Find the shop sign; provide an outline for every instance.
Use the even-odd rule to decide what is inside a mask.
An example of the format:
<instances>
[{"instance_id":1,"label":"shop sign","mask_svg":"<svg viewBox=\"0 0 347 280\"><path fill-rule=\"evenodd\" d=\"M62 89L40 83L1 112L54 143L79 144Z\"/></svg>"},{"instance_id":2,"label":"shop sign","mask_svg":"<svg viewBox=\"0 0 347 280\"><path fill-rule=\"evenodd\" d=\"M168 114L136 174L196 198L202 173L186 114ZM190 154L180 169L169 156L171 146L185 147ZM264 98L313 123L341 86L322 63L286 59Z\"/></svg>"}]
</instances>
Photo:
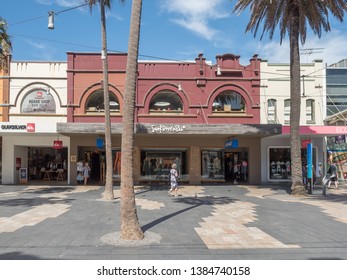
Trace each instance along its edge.
<instances>
[{"instance_id":1,"label":"shop sign","mask_svg":"<svg viewBox=\"0 0 347 280\"><path fill-rule=\"evenodd\" d=\"M26 130L27 126L26 128L26 125L1 125L1 129L4 130Z\"/></svg>"},{"instance_id":2,"label":"shop sign","mask_svg":"<svg viewBox=\"0 0 347 280\"><path fill-rule=\"evenodd\" d=\"M179 133L184 131L185 127L186 126L178 125L152 125L151 128L151 133Z\"/></svg>"},{"instance_id":3,"label":"shop sign","mask_svg":"<svg viewBox=\"0 0 347 280\"><path fill-rule=\"evenodd\" d=\"M51 113L55 113L56 111L56 107L54 99L52 95L47 90L43 89L39 89L31 92L26 95L23 100L21 108L21 112L26 113L44 114Z\"/></svg>"},{"instance_id":4,"label":"shop sign","mask_svg":"<svg viewBox=\"0 0 347 280\"><path fill-rule=\"evenodd\" d=\"M35 123L28 123L27 126L27 132L35 132Z\"/></svg>"},{"instance_id":5,"label":"shop sign","mask_svg":"<svg viewBox=\"0 0 347 280\"><path fill-rule=\"evenodd\" d=\"M306 140L302 140L302 148L307 148L307 145L312 142L311 141L310 139L304 139Z\"/></svg>"},{"instance_id":6,"label":"shop sign","mask_svg":"<svg viewBox=\"0 0 347 280\"><path fill-rule=\"evenodd\" d=\"M63 142L60 140L54 140L53 147L55 149L62 149L63 147Z\"/></svg>"},{"instance_id":7,"label":"shop sign","mask_svg":"<svg viewBox=\"0 0 347 280\"><path fill-rule=\"evenodd\" d=\"M35 132L35 123L27 123L26 125L24 124L2 124L1 126L1 130L8 131L22 131L26 130L28 132Z\"/></svg>"},{"instance_id":8,"label":"shop sign","mask_svg":"<svg viewBox=\"0 0 347 280\"><path fill-rule=\"evenodd\" d=\"M96 141L96 147L99 148L104 148L104 139L102 138L97 138Z\"/></svg>"},{"instance_id":9,"label":"shop sign","mask_svg":"<svg viewBox=\"0 0 347 280\"><path fill-rule=\"evenodd\" d=\"M20 168L19 173L20 179L20 183L23 184L27 184L28 179L27 168Z\"/></svg>"},{"instance_id":10,"label":"shop sign","mask_svg":"<svg viewBox=\"0 0 347 280\"><path fill-rule=\"evenodd\" d=\"M225 143L225 147L226 149L230 148L228 149L233 148L238 148L238 139L234 139L230 140L227 140Z\"/></svg>"}]
</instances>

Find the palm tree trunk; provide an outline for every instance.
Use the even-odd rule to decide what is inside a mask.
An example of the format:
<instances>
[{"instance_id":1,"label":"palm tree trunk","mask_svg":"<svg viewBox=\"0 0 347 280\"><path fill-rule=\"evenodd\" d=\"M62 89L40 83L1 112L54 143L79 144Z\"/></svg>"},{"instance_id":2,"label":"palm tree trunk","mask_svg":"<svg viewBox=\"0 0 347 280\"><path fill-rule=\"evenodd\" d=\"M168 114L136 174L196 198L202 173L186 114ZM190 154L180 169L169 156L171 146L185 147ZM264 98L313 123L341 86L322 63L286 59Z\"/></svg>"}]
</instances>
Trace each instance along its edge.
<instances>
[{"instance_id":1,"label":"palm tree trunk","mask_svg":"<svg viewBox=\"0 0 347 280\"><path fill-rule=\"evenodd\" d=\"M291 153L291 159L292 181L291 194L305 194L305 188L302 182L302 173L301 150L300 131L299 133L300 125L301 94L300 83L300 66L299 43L299 11L293 9L292 21L290 31L290 94L291 98L290 115L290 131Z\"/></svg>"},{"instance_id":2,"label":"palm tree trunk","mask_svg":"<svg viewBox=\"0 0 347 280\"><path fill-rule=\"evenodd\" d=\"M101 0L100 3L101 14L102 42L102 50L101 54L103 69L103 81L104 103L105 125L105 143L106 165L106 181L105 185L104 198L107 200L114 200L113 187L113 179L112 156L112 147L111 124L110 114L109 95L108 69L107 50L106 23L105 16L105 11L104 0Z\"/></svg>"},{"instance_id":3,"label":"palm tree trunk","mask_svg":"<svg viewBox=\"0 0 347 280\"><path fill-rule=\"evenodd\" d=\"M133 0L128 48L128 55L127 62L124 100L123 117L122 149L121 174L121 238L128 240L139 240L144 238L143 232L139 224L136 207L134 188L134 182L133 178L134 172L133 158L134 146L134 119L135 107L136 85L137 76L138 54L141 16L142 4L142 0Z\"/></svg>"}]
</instances>

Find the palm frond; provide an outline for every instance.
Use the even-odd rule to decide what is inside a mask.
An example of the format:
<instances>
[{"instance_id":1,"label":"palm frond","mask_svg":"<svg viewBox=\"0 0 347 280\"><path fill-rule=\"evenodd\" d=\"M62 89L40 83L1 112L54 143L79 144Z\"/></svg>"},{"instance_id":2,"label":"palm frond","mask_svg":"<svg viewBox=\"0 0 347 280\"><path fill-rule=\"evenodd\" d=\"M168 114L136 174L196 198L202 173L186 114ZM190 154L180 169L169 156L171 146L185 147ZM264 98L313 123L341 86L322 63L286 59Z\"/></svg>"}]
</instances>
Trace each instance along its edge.
<instances>
[{"instance_id":1,"label":"palm frond","mask_svg":"<svg viewBox=\"0 0 347 280\"><path fill-rule=\"evenodd\" d=\"M292 27L294 17L297 18L295 24L298 24L300 40L303 44L306 40L307 26L309 26L318 37L321 37L323 31L330 31L329 15L333 15L338 21L342 22L346 11L347 11L347 0L331 0L327 1L307 0L236 0L234 7L233 12L239 14L247 10L250 12L250 18L246 28L246 32L251 31L255 38L261 28L260 41L266 33L272 39L277 28L279 28L280 39L281 43Z\"/></svg>"}]
</instances>

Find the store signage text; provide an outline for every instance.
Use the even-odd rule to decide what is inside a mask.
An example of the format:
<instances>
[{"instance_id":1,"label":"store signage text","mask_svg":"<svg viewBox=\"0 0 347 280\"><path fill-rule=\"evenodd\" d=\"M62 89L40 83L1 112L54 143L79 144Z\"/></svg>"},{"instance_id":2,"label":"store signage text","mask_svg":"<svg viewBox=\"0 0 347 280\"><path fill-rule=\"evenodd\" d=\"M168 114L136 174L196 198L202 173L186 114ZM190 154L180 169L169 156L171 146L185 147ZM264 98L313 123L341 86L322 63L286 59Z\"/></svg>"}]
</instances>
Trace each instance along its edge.
<instances>
[{"instance_id":1,"label":"store signage text","mask_svg":"<svg viewBox=\"0 0 347 280\"><path fill-rule=\"evenodd\" d=\"M336 133L339 134L347 134L347 127L336 127Z\"/></svg>"},{"instance_id":2,"label":"store signage text","mask_svg":"<svg viewBox=\"0 0 347 280\"><path fill-rule=\"evenodd\" d=\"M151 126L152 130L151 133L176 133L183 132L185 128L185 126L177 125L153 125Z\"/></svg>"},{"instance_id":3,"label":"store signage text","mask_svg":"<svg viewBox=\"0 0 347 280\"><path fill-rule=\"evenodd\" d=\"M230 140L227 140L225 143L225 147L226 149L231 148L238 148L238 139L234 139Z\"/></svg>"},{"instance_id":4,"label":"store signage text","mask_svg":"<svg viewBox=\"0 0 347 280\"><path fill-rule=\"evenodd\" d=\"M13 130L11 131L18 130L26 130L28 132L35 132L35 123L29 123L26 125L1 125L1 129L4 130Z\"/></svg>"},{"instance_id":5,"label":"store signage text","mask_svg":"<svg viewBox=\"0 0 347 280\"><path fill-rule=\"evenodd\" d=\"M1 125L1 129L6 130L26 130L26 125Z\"/></svg>"}]
</instances>

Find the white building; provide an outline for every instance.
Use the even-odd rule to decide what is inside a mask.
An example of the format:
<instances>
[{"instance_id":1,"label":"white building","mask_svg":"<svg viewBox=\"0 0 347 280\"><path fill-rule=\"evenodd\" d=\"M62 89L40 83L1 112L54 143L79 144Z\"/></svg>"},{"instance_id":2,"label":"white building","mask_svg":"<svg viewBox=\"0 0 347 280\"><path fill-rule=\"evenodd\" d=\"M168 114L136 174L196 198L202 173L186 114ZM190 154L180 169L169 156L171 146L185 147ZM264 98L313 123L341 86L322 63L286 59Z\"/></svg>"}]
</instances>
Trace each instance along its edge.
<instances>
[{"instance_id":1,"label":"white building","mask_svg":"<svg viewBox=\"0 0 347 280\"><path fill-rule=\"evenodd\" d=\"M19 176L20 168L25 168L28 176L39 178L45 175L44 169L48 169L48 164L56 168L63 169L63 165L68 156L69 138L58 135L56 131L56 123L66 122L67 108L67 75L66 71L67 67L67 62L20 62L11 62L9 75L10 81L10 89L7 96L2 99L8 100L6 104L0 104L8 109L8 122L0 122L0 135L2 139L2 184L14 184L19 183ZM64 149L53 148L54 141L62 141ZM56 174L48 174L50 179L56 178Z\"/></svg>"},{"instance_id":2,"label":"white building","mask_svg":"<svg viewBox=\"0 0 347 280\"><path fill-rule=\"evenodd\" d=\"M291 180L290 145L289 123L290 119L290 64L272 64L265 60L261 62L261 88L260 92L261 108L261 124L273 123L282 124L282 135L279 135L261 139L262 143L261 156L262 160L261 171L261 183L292 181ZM325 136L330 133L335 133L326 131L324 123L326 108L326 98L325 69L322 60L316 60L311 63L305 63L301 65L301 109L300 126L301 140L311 140L313 148L313 165L317 166L319 162L326 162L326 157ZM306 166L306 149L302 148L302 161L304 166Z\"/></svg>"}]
</instances>

